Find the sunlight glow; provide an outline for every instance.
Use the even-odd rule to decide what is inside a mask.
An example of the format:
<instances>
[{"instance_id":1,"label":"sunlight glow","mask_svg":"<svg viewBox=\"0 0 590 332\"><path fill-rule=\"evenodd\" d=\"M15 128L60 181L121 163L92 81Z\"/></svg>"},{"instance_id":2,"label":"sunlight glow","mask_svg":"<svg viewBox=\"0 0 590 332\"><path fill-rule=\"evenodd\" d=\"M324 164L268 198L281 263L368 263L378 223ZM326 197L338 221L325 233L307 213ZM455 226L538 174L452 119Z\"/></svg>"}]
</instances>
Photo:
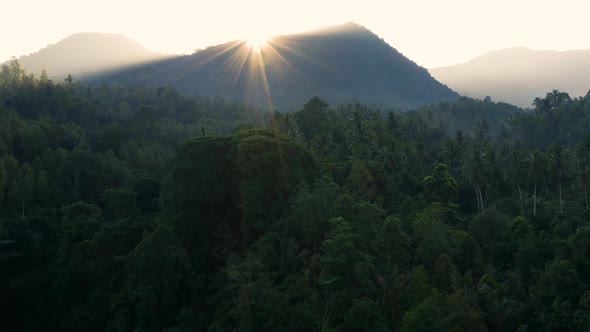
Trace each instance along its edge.
<instances>
[{"instance_id":1,"label":"sunlight glow","mask_svg":"<svg viewBox=\"0 0 590 332\"><path fill-rule=\"evenodd\" d=\"M282 75L287 71L290 75L295 74L292 79L306 79L288 59L298 58L306 60L318 66L331 70L336 70L328 64L322 63L320 60L300 52L298 42L279 36L270 38L246 38L215 47L209 51L203 51L210 53L192 65L190 72L218 59L222 59L219 75L226 78L225 85L219 93L221 96L225 93L237 93L241 95L241 99L245 104L254 105L270 110L274 110L274 102L272 96L272 83L269 79L270 71L276 75Z\"/></svg>"},{"instance_id":2,"label":"sunlight glow","mask_svg":"<svg viewBox=\"0 0 590 332\"><path fill-rule=\"evenodd\" d=\"M254 37L248 38L247 43L252 50L256 52L260 52L268 43L269 38L260 36L258 36Z\"/></svg>"},{"instance_id":3,"label":"sunlight glow","mask_svg":"<svg viewBox=\"0 0 590 332\"><path fill-rule=\"evenodd\" d=\"M490 51L517 46L540 50L549 49L556 50L585 49L589 46L585 33L588 29L587 13L590 9L590 0L565 0L561 6L555 6L555 1L543 0L498 0L493 2L465 0L438 1L432 0L406 1L377 0L355 1L321 0L278 1L268 0L229 0L207 1L170 0L163 6L161 1L131 0L104 0L88 11L90 1L70 0L27 0L13 1L5 0L1 2L2 13L27 13L27 24L22 24L22 15L3 15L0 21L0 63L14 56L26 55L78 32L120 33L138 41L142 45L155 51L174 54L192 54L193 50L221 44L234 40L246 40L249 36L261 34L284 35L298 33L317 28L353 21L370 29L403 54L423 67L432 68L457 64ZM502 24L497 24L498 17L502 17Z\"/></svg>"}]
</instances>

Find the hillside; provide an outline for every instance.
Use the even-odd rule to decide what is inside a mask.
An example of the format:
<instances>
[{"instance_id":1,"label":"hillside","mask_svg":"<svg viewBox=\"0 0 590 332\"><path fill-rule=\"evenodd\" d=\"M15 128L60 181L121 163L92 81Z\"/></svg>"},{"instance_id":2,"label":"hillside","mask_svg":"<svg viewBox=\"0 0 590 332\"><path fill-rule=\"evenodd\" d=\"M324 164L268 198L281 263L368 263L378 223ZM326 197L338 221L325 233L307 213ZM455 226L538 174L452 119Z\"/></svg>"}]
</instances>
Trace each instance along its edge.
<instances>
[{"instance_id":1,"label":"hillside","mask_svg":"<svg viewBox=\"0 0 590 332\"><path fill-rule=\"evenodd\" d=\"M107 71L163 59L164 55L145 48L136 41L125 36L117 34L95 33L77 33L48 46L34 53L19 57L19 62L27 71L38 75L44 67L51 78L62 79L69 74L79 79Z\"/></svg>"},{"instance_id":2,"label":"hillside","mask_svg":"<svg viewBox=\"0 0 590 332\"><path fill-rule=\"evenodd\" d=\"M590 50L554 51L538 51L520 47L491 52L459 65L432 69L429 70L432 76L460 93L471 97L482 98L489 95L494 99L526 107L531 106L531 101L536 97L542 96L548 91L555 89L567 92L573 97L586 95L590 87Z\"/></svg>"},{"instance_id":3,"label":"hillside","mask_svg":"<svg viewBox=\"0 0 590 332\"><path fill-rule=\"evenodd\" d=\"M110 84L130 86L170 86L187 95L219 96L232 100L240 100L252 105L284 110L295 110L312 96L318 95L332 104L353 100L378 105L393 105L401 107L413 107L434 102L454 100L459 97L456 93L433 79L427 71L404 56L366 28L353 23L349 23L299 34L280 36L268 41L260 50L243 41L235 41L205 49L190 55L173 58L95 79L94 84Z\"/></svg>"}]
</instances>

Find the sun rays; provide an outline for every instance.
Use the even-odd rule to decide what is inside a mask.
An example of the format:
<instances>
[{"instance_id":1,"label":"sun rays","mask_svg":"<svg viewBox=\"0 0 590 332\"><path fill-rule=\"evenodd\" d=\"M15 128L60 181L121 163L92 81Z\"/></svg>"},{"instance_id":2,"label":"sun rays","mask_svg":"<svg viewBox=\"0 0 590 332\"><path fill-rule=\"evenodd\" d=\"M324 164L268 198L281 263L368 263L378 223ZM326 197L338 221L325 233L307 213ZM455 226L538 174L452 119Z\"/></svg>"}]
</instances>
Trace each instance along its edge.
<instances>
[{"instance_id":1,"label":"sun rays","mask_svg":"<svg viewBox=\"0 0 590 332\"><path fill-rule=\"evenodd\" d=\"M254 52L259 53L263 50L262 49L268 45L268 38L259 36L260 37L254 37L250 38L246 41L248 45Z\"/></svg>"},{"instance_id":2,"label":"sun rays","mask_svg":"<svg viewBox=\"0 0 590 332\"><path fill-rule=\"evenodd\" d=\"M237 96L245 104L274 111L274 105L273 96L280 99L285 95L284 86L277 90L273 90L273 80L279 79L300 82L306 79L297 67L302 62L313 64L319 68L329 67L329 65L320 65L312 54L306 54L305 50L300 50L297 42L283 37L268 38L261 36L217 46L202 51L189 72L205 70L204 64L216 63L214 76L221 77L222 84L216 88L216 94L220 96ZM186 71L183 75L190 75Z\"/></svg>"},{"instance_id":3,"label":"sun rays","mask_svg":"<svg viewBox=\"0 0 590 332\"><path fill-rule=\"evenodd\" d=\"M264 107L273 110L273 103L266 68L271 63L276 63L277 55L270 50L273 48L268 38L262 37L256 37L243 41L240 45L225 62L223 70L231 79L229 86L230 91L242 85L238 83L246 81L243 102L256 104L263 100Z\"/></svg>"}]
</instances>

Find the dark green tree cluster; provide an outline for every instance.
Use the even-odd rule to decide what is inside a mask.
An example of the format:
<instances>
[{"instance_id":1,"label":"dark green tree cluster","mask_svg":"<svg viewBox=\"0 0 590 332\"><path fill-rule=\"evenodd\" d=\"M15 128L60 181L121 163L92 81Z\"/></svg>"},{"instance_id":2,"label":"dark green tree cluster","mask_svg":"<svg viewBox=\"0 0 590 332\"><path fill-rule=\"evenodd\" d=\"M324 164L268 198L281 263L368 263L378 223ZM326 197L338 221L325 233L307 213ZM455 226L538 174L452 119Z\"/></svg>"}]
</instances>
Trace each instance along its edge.
<instances>
[{"instance_id":1,"label":"dark green tree cluster","mask_svg":"<svg viewBox=\"0 0 590 332\"><path fill-rule=\"evenodd\" d=\"M590 171L590 138L583 124L590 119L590 104L555 91L535 100L535 109L525 111L500 103L463 99L406 112L379 111L356 103L333 108L315 96L299 112L266 114L218 99L184 97L169 89L87 88L70 78L58 83L28 75L15 62L3 67L0 77L0 329L10 331L549 331L587 331L590 326L590 212L587 195Z\"/></svg>"},{"instance_id":2,"label":"dark green tree cluster","mask_svg":"<svg viewBox=\"0 0 590 332\"><path fill-rule=\"evenodd\" d=\"M44 72L39 79L23 71L17 61L1 67L0 79L0 329L10 331L24 330L29 331L52 330L86 331L122 330L173 325L177 316L176 310L188 302L172 292L179 292L190 300L189 288L197 289L200 280L186 254L175 233L161 222L160 185L173 160L176 148L190 137L227 134L268 120L269 115L217 98L186 98L170 89L87 88L79 85L70 77L59 83L50 81ZM151 318L154 311L159 311L158 296L169 302L169 317ZM160 263L170 263L168 270L159 268ZM156 260L154 253L161 253L161 261ZM143 272L154 269L149 277ZM177 275L168 280L168 273ZM172 255L180 255L174 262ZM156 280L164 284L152 285Z\"/></svg>"}]
</instances>

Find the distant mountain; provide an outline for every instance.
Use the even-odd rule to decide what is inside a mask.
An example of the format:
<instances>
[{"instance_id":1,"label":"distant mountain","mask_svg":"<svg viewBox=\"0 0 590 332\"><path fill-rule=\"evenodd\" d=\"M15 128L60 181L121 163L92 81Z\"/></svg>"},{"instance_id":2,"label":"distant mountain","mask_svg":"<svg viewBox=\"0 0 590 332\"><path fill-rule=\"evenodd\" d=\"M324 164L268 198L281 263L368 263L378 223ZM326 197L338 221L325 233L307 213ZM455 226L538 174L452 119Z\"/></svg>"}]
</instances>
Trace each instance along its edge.
<instances>
[{"instance_id":1,"label":"distant mountain","mask_svg":"<svg viewBox=\"0 0 590 332\"><path fill-rule=\"evenodd\" d=\"M235 41L205 49L190 55L177 57L104 76L93 81L98 84L113 84L129 86L172 86L187 95L219 96L232 100L239 100L251 105L283 110L295 110L311 97L317 95L331 103L354 101L380 105L394 105L406 108L441 101L455 100L460 96L431 77L427 70L419 66L404 56L366 28L353 23L348 23L299 34L280 36L268 41L260 50L244 41Z\"/></svg>"},{"instance_id":2,"label":"distant mountain","mask_svg":"<svg viewBox=\"0 0 590 332\"><path fill-rule=\"evenodd\" d=\"M460 93L471 97L482 98L489 95L493 99L511 103L521 106L530 106L535 97L541 97L554 89L569 93L573 97L584 96L590 88L590 50L554 51L538 51L520 47L491 52L459 65L430 69L430 73L437 79Z\"/></svg>"},{"instance_id":3,"label":"distant mountain","mask_svg":"<svg viewBox=\"0 0 590 332\"><path fill-rule=\"evenodd\" d=\"M79 33L70 36L58 42L29 55L22 56L18 59L21 66L29 72L39 75L44 67L51 78L62 79L70 74L76 79L81 79L108 71L122 68L162 59L168 57L143 47L137 41L118 34L92 33Z\"/></svg>"}]
</instances>

